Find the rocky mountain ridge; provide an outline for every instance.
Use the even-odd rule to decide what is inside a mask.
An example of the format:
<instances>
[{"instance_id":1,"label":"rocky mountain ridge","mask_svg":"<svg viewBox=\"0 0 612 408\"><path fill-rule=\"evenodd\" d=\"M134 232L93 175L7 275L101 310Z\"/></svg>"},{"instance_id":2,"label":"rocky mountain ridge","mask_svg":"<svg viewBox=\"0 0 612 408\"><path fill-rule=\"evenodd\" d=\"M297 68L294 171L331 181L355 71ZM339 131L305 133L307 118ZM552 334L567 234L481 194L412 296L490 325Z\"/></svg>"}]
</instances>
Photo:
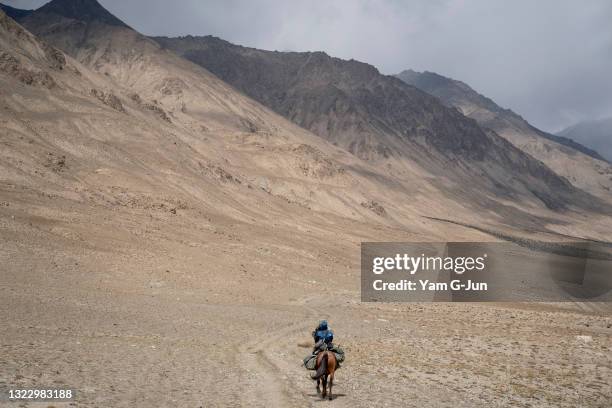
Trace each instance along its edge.
<instances>
[{"instance_id":1,"label":"rocky mountain ridge","mask_svg":"<svg viewBox=\"0 0 612 408\"><path fill-rule=\"evenodd\" d=\"M468 177L469 173L486 174L494 187L504 185L502 173L509 175L515 172L530 173L541 180L545 179L556 185L551 189L558 192L571 188L568 183L557 177L544 166L500 138L493 132L483 131L477 123L454 109L445 106L437 99L393 77L380 74L374 66L353 60L347 61L331 57L321 52L281 52L260 50L236 45L212 36L200 37L187 36L178 38L153 38L162 46L202 66L241 91L301 126L364 159L376 161L387 159L415 164L437 175L456 165L462 177ZM489 168L503 166L503 170ZM545 201L551 204L555 199Z\"/></svg>"},{"instance_id":2,"label":"rocky mountain ridge","mask_svg":"<svg viewBox=\"0 0 612 408\"><path fill-rule=\"evenodd\" d=\"M553 135L537 129L513 111L500 107L493 101L475 91L465 83L430 72L421 73L411 70L406 70L396 76L402 80L425 91L438 98L448 106L456 108L465 115L474 119L483 127L491 129L524 151L543 162L559 175L565 177L576 186L607 200L611 199L612 183L612 166L599 153L563 136Z\"/></svg>"},{"instance_id":3,"label":"rocky mountain ridge","mask_svg":"<svg viewBox=\"0 0 612 408\"><path fill-rule=\"evenodd\" d=\"M268 76L267 91L291 84L291 96L261 92L261 99L268 96L294 101L290 111L282 112L304 127L317 130L324 123L323 139L283 120L259 104L240 94L206 70L162 47L157 43L102 13L102 19L88 12L82 20L65 1L56 0L20 20L22 24L46 42L67 53L85 68L76 68L81 74L91 72L102 76L104 83L83 90L86 96L123 115L136 118L157 118L163 125L160 129L181 139L184 146L198 145L198 152L206 157L197 164L189 156L187 170L205 173L225 188L231 185L255 188L307 209L404 225L416 214L437 209L474 219L480 209L497 207L495 217L505 223L518 218L539 224L538 217L549 210L573 212L575 207L604 212L604 207L492 132L482 130L474 121L443 105L436 99L394 78L380 75L374 67L355 61L344 61L319 53L291 53L289 66L298 74ZM88 10L97 10L96 1L88 0ZM408 190L411 194L411 206L403 204ZM274 60L269 69L286 67ZM234 191L235 199L250 199ZM539 215L534 218L524 216L533 211ZM346 149L355 155L347 155L339 147ZM284 61L285 54L273 53ZM258 81L248 82L261 88ZM215 153L224 160L214 160Z\"/></svg>"}]
</instances>

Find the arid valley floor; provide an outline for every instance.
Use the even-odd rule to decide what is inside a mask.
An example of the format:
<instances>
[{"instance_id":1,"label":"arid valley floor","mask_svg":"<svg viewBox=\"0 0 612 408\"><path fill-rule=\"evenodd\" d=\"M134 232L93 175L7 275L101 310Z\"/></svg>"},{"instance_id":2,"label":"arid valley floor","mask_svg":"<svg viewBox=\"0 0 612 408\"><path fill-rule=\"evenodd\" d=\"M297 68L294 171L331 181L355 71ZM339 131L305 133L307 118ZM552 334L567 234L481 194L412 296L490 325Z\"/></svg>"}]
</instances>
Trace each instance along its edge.
<instances>
[{"instance_id":1,"label":"arid valley floor","mask_svg":"<svg viewBox=\"0 0 612 408\"><path fill-rule=\"evenodd\" d=\"M1 275L2 344L0 386L65 386L77 389L77 406L321 406L476 407L505 406L606 407L610 400L612 367L612 318L594 307L582 310L576 305L553 306L478 304L372 304L359 302L357 242L324 240L304 234L302 245L295 245L290 228L279 225L253 235L247 226L216 220L196 222L183 212L140 215L108 210L79 215L72 211L52 219L48 215L27 216L14 203L2 209L2 265L10 265ZM335 401L321 402L300 360L309 352L309 334L318 320L328 317L348 358L336 376ZM380 231L381 237L396 234L392 231Z\"/></svg>"}]
</instances>

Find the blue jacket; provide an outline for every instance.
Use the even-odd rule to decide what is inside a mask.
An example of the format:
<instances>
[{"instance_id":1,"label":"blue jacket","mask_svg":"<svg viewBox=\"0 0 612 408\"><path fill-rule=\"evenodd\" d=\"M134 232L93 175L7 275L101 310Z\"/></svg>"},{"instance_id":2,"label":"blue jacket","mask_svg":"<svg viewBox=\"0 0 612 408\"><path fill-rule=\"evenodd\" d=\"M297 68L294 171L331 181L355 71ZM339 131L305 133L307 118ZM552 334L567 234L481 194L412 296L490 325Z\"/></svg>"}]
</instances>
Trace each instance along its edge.
<instances>
[{"instance_id":1,"label":"blue jacket","mask_svg":"<svg viewBox=\"0 0 612 408\"><path fill-rule=\"evenodd\" d=\"M327 334L328 333L332 331L328 329L324 330L316 330L313 332L313 336L315 343L321 340L325 339L325 338Z\"/></svg>"}]
</instances>

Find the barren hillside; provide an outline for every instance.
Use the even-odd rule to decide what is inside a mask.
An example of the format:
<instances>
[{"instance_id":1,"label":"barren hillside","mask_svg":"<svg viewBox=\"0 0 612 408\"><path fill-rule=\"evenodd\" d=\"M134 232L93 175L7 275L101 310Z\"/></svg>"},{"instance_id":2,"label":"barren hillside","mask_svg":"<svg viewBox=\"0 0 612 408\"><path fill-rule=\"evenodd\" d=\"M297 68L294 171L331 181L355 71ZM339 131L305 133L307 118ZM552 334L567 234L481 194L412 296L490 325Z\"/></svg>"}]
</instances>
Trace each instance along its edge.
<instances>
[{"instance_id":1,"label":"barren hillside","mask_svg":"<svg viewBox=\"0 0 612 408\"><path fill-rule=\"evenodd\" d=\"M515 197L514 191L521 191L520 195L534 195L550 208L561 209L569 202L595 203L597 199L581 197L563 177L559 177L539 161L521 151L495 133L482 130L475 121L465 117L456 110L445 106L437 99L393 77L382 75L373 66L354 60L347 61L331 57L321 52L273 52L238 46L214 37L187 37L176 38L155 37L155 40L165 47L204 67L238 89L303 127L360 157L376 163L382 163L393 171L393 167L417 167L434 176L442 175L460 185L466 186L466 180L479 184L478 190L487 189L495 195ZM401 178L402 171L398 169L394 173Z\"/></svg>"},{"instance_id":2,"label":"barren hillside","mask_svg":"<svg viewBox=\"0 0 612 408\"><path fill-rule=\"evenodd\" d=\"M417 72L408 70L396 75L402 80L437 97L447 105L457 108L465 115L478 121L483 127L491 129L518 147L544 163L561 176L565 177L575 186L609 201L612 197L610 192L612 187L612 166L598 153L566 137L551 135L532 126L520 116L508 109L501 108L490 99L477 93L465 83L430 72Z\"/></svg>"}]
</instances>

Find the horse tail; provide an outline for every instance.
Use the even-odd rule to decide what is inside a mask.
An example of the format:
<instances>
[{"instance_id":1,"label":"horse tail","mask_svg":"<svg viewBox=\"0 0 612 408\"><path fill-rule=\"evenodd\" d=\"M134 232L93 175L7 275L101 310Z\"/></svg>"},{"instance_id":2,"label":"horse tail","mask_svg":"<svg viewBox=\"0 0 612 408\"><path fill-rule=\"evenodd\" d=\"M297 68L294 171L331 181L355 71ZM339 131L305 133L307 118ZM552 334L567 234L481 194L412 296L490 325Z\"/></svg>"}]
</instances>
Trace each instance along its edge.
<instances>
[{"instance_id":1,"label":"horse tail","mask_svg":"<svg viewBox=\"0 0 612 408\"><path fill-rule=\"evenodd\" d=\"M314 377L312 378L317 379L318 379L326 374L327 374L328 356L327 352L322 356L320 364L318 368Z\"/></svg>"}]
</instances>

